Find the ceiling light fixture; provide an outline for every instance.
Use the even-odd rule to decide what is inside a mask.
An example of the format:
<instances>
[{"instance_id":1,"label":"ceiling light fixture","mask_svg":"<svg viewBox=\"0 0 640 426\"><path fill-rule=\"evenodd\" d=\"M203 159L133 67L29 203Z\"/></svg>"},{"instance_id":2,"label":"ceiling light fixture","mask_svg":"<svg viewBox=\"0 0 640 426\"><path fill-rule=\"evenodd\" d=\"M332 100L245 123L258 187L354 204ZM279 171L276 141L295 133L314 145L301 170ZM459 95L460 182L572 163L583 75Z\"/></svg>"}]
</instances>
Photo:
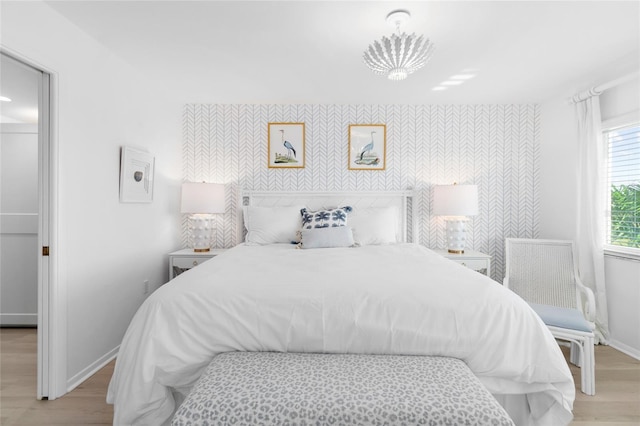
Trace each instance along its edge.
<instances>
[{"instance_id":1,"label":"ceiling light fixture","mask_svg":"<svg viewBox=\"0 0 640 426\"><path fill-rule=\"evenodd\" d=\"M397 32L389 37L383 36L381 40L372 42L364 53L364 62L375 74L386 75L391 80L397 81L406 79L408 75L422 67L429 61L434 49L434 45L429 39L425 39L422 35L418 37L414 33L410 35L400 32L400 26L408 21L411 15L407 10L395 10L388 14L386 20L388 24L395 28Z\"/></svg>"},{"instance_id":2,"label":"ceiling light fixture","mask_svg":"<svg viewBox=\"0 0 640 426\"><path fill-rule=\"evenodd\" d=\"M0 101L9 102L13 101L9 98L4 96L0 96Z\"/></svg>"}]
</instances>

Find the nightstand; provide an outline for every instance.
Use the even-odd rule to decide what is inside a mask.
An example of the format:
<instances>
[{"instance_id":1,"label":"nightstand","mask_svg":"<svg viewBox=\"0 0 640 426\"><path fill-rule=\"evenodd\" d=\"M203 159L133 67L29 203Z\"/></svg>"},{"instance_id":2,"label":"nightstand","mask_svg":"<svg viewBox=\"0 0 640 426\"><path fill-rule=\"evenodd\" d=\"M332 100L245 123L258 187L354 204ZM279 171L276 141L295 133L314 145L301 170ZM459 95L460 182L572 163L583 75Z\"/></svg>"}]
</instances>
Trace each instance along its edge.
<instances>
[{"instance_id":1,"label":"nightstand","mask_svg":"<svg viewBox=\"0 0 640 426\"><path fill-rule=\"evenodd\" d=\"M447 250L432 250L436 253L453 261L490 277L491 275L491 256L484 253L472 250L464 250L466 251L462 254L449 253Z\"/></svg>"},{"instance_id":2,"label":"nightstand","mask_svg":"<svg viewBox=\"0 0 640 426\"><path fill-rule=\"evenodd\" d=\"M220 254L226 250L224 249L212 249L207 252L194 252L193 249L182 249L169 254L169 278L170 280L174 278L187 270L192 268Z\"/></svg>"}]
</instances>

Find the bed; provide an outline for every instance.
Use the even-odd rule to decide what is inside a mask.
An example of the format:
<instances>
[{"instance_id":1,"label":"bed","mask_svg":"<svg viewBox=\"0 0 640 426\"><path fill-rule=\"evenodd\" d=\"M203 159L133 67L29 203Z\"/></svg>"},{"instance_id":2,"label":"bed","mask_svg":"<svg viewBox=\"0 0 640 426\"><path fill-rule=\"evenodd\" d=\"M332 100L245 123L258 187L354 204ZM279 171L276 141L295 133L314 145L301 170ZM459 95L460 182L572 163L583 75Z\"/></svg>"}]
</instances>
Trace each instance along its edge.
<instances>
[{"instance_id":1,"label":"bed","mask_svg":"<svg viewBox=\"0 0 640 426\"><path fill-rule=\"evenodd\" d=\"M246 241L170 281L151 295L138 310L123 339L106 400L114 405L114 425L168 425L176 409L216 355L234 351L345 354L424 355L461 359L519 425L569 424L575 391L572 376L558 345L543 323L522 299L489 278L446 259L413 242L418 241L410 191L382 193L246 193L240 198L242 207L238 209L247 228ZM302 208L313 214L311 224L320 217L343 218L342 229L328 241L305 229L301 217L292 214ZM314 215L339 208L343 213ZM339 228L340 223L329 223L326 228Z\"/></svg>"}]
</instances>

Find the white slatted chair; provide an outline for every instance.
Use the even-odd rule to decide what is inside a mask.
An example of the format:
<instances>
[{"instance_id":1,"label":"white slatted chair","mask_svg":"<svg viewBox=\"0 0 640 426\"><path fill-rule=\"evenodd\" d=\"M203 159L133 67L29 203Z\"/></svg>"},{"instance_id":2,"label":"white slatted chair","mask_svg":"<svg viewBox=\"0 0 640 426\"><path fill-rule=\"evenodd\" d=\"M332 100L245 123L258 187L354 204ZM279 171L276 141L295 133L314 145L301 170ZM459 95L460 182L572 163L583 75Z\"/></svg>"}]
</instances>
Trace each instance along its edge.
<instances>
[{"instance_id":1,"label":"white slatted chair","mask_svg":"<svg viewBox=\"0 0 640 426\"><path fill-rule=\"evenodd\" d=\"M570 342L571 346L570 362L581 367L581 389L584 394L595 395L595 360L594 356L595 302L593 292L580 281L577 269L574 245L573 241L532 239L515 239L507 238L505 246L506 271L503 284L527 301L541 318L556 339Z\"/></svg>"}]
</instances>

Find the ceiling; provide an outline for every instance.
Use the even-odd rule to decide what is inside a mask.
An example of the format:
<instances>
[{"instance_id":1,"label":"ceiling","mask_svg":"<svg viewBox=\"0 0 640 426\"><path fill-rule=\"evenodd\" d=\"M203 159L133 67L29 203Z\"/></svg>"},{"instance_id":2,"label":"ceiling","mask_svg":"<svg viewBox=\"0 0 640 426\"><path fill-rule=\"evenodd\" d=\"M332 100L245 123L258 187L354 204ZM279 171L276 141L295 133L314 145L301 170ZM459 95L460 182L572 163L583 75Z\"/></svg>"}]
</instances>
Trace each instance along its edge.
<instances>
[{"instance_id":1,"label":"ceiling","mask_svg":"<svg viewBox=\"0 0 640 426\"><path fill-rule=\"evenodd\" d=\"M142 72L167 95L181 102L241 103L420 104L464 103L519 103L540 102L561 92L587 76L599 75L620 61L631 62L637 70L640 59L640 1L404 1L382 2L356 1L300 1L50 1L46 3L111 51ZM409 10L413 17L403 31L423 34L435 43L436 49L430 62L403 81L394 82L373 74L363 63L362 54L370 43L394 31L384 22L388 12L400 8ZM432 89L458 74L474 74L472 78L440 92Z\"/></svg>"}]
</instances>

